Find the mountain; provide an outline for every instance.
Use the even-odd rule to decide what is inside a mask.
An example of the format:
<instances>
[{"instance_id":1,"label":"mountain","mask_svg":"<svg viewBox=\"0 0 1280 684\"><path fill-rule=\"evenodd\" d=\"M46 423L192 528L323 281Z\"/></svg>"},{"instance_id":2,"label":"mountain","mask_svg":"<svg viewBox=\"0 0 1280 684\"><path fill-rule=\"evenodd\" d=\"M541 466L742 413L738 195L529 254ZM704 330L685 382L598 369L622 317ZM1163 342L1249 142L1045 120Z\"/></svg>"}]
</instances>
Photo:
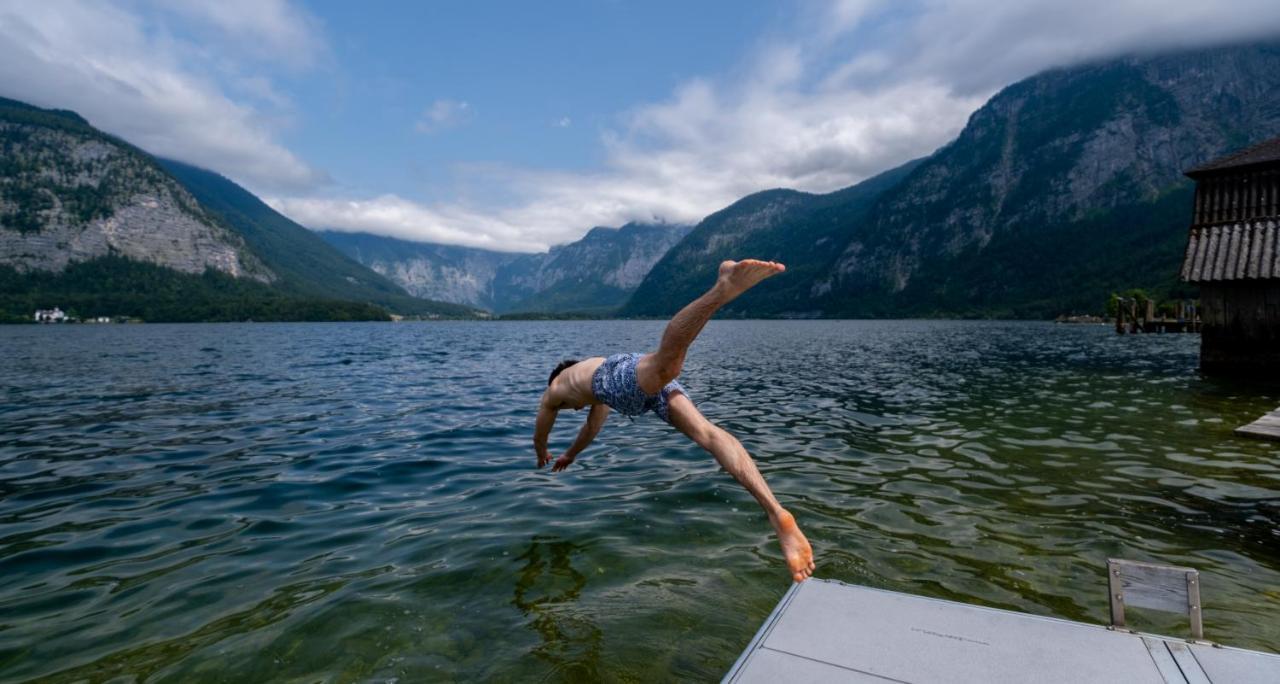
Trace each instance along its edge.
<instances>
[{"instance_id":1,"label":"mountain","mask_svg":"<svg viewBox=\"0 0 1280 684\"><path fill-rule=\"evenodd\" d=\"M681 225L629 223L619 228L594 227L579 241L554 247L544 255L536 255L514 262L499 272L495 285L507 296L522 292L529 294L499 302L505 312L576 312L609 313L625 303L633 290L640 284L656 262L689 233L690 226Z\"/></svg>"},{"instance_id":2,"label":"mountain","mask_svg":"<svg viewBox=\"0 0 1280 684\"><path fill-rule=\"evenodd\" d=\"M705 220L693 232L709 245L741 239L739 226L768 226L756 232L777 242L808 242L826 219L840 224L822 250L790 257L787 274L764 283L772 288L736 301L729 313L756 315L1049 317L1068 311L1100 311L1109 292L1141 286L1163 297L1194 294L1176 281L1191 205L1191 185L1181 172L1196 164L1280 132L1280 44L1270 43L1121 59L1048 71L1005 88L971 116L958 138L925 159L840 192L866 191L848 202L832 197L826 213L805 214L806 200L777 191L764 201L753 196ZM625 315L668 315L708 286L714 274L713 251L686 241L664 257L621 312ZM784 252L763 250L749 255L772 259ZM754 237L736 247L760 249ZM874 193L867 183L887 185ZM700 256L709 261L693 272Z\"/></svg>"},{"instance_id":3,"label":"mountain","mask_svg":"<svg viewBox=\"0 0 1280 684\"><path fill-rule=\"evenodd\" d=\"M276 286L288 293L303 296L370 302L402 314L471 315L467 307L416 298L382 275L346 256L314 233L277 212L251 193L217 173L172 160L160 159L159 163L199 201L243 237L249 248L279 276Z\"/></svg>"},{"instance_id":4,"label":"mountain","mask_svg":"<svg viewBox=\"0 0 1280 684\"><path fill-rule=\"evenodd\" d=\"M1280 131L1280 44L1225 48L1154 57L1125 59L1048 72L1006 88L973 115L958 139L935 154L879 203L873 218L846 247L826 279L815 287L832 309L844 313L968 311L1020 316L1047 316L1069 310L1098 310L1107 292L1137 286L1165 292L1173 291L1190 218L1192 185L1182 170Z\"/></svg>"},{"instance_id":5,"label":"mountain","mask_svg":"<svg viewBox=\"0 0 1280 684\"><path fill-rule=\"evenodd\" d=\"M533 255L499 252L474 248L416 242L362 233L319 231L318 236L344 254L389 279L414 296L495 310L494 280L499 270L519 259Z\"/></svg>"},{"instance_id":6,"label":"mountain","mask_svg":"<svg viewBox=\"0 0 1280 684\"><path fill-rule=\"evenodd\" d=\"M148 154L97 130L73 112L40 109L20 102L0 98L0 263L19 272L64 270L69 264L114 255L148 262L184 273L198 274L210 269L267 283L277 276L248 249L243 238L207 212L181 185L159 168Z\"/></svg>"},{"instance_id":7,"label":"mountain","mask_svg":"<svg viewBox=\"0 0 1280 684\"><path fill-rule=\"evenodd\" d=\"M726 259L755 258L780 261L788 266L786 276L769 279L735 301L727 312L781 312L791 315L820 315L821 311L809 311L813 306L808 291L814 280L825 275L832 259L851 238L851 231L863 221L876 200L888 189L901 182L920 162L915 160L851 187L822 196L783 189L770 190L753 194L702 220L687 237L656 263L620 312L623 316L649 316L673 313L713 285L719 263Z\"/></svg>"},{"instance_id":8,"label":"mountain","mask_svg":"<svg viewBox=\"0 0 1280 684\"><path fill-rule=\"evenodd\" d=\"M415 299L386 279L345 257L308 231L276 213L247 192L216 174L175 162L161 162L124 141L99 131L74 112L41 108L0 97L0 320L27 320L33 308L60 306L85 316L122 315L154 320L343 320L388 318L386 308L399 313L471 316L467 307Z\"/></svg>"},{"instance_id":9,"label":"mountain","mask_svg":"<svg viewBox=\"0 0 1280 684\"><path fill-rule=\"evenodd\" d=\"M479 249L410 242L370 235L323 231L319 235L348 255L387 276L412 293L486 308L497 312L608 313L622 305L658 259L686 235L691 228L682 225L629 223L619 228L595 227L577 242L551 248L546 254L508 254Z\"/></svg>"}]
</instances>

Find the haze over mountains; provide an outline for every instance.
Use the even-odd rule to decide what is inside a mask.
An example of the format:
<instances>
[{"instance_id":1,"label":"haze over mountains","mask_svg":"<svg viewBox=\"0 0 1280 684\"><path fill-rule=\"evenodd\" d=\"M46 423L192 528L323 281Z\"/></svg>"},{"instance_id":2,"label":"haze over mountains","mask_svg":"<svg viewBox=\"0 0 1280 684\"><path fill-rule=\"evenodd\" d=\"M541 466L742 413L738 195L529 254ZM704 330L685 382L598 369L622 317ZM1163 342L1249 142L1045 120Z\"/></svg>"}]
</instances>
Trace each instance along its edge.
<instances>
[{"instance_id":1,"label":"haze over mountains","mask_svg":"<svg viewBox=\"0 0 1280 684\"><path fill-rule=\"evenodd\" d=\"M0 304L9 316L29 315L25 308L62 303L166 321L294 316L309 301L306 317L376 317L387 312L428 315L471 315L473 308L502 312L570 312L666 317L708 287L721 259L749 256L786 262L789 270L737 300L725 315L895 317L924 316L1048 317L1065 312L1099 312L1111 291L1143 286L1161 295L1194 294L1175 282L1190 209L1190 185L1180 171L1219 154L1280 134L1280 43L1266 43L1116 60L1049 71L1007 87L974 113L957 139L935 152L840 191L817 195L782 189L753 194L689 227L642 224L593 229L581 239L542 254L510 254L347 233L312 233L219 174L152 156L94 128L76 114L0 100ZM193 300L198 313L180 313Z\"/></svg>"},{"instance_id":2,"label":"haze over mountains","mask_svg":"<svg viewBox=\"0 0 1280 684\"><path fill-rule=\"evenodd\" d=\"M394 281L416 296L465 304L503 313L517 312L608 313L623 305L657 260L689 232L690 226L630 223L619 228L595 227L579 240L538 254L513 254L480 249L404 241L372 235L321 231L323 238L353 258Z\"/></svg>"}]
</instances>

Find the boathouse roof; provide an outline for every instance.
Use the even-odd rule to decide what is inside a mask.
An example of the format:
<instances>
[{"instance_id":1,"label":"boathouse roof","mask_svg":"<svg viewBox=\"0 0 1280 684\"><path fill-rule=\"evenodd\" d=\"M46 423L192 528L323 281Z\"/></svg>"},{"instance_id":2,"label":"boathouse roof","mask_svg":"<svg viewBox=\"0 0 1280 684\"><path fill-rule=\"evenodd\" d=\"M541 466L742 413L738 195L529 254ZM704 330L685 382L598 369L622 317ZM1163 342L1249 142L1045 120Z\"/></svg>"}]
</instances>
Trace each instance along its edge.
<instances>
[{"instance_id":1,"label":"boathouse roof","mask_svg":"<svg viewBox=\"0 0 1280 684\"><path fill-rule=\"evenodd\" d=\"M1181 272L1182 279L1188 282L1206 282L1235 280L1280 278L1280 223L1275 219L1261 219L1231 224L1192 227Z\"/></svg>"},{"instance_id":2,"label":"boathouse roof","mask_svg":"<svg viewBox=\"0 0 1280 684\"><path fill-rule=\"evenodd\" d=\"M1185 171L1185 175L1194 178L1213 174L1220 171L1276 162L1280 162L1280 137L1276 137L1205 163Z\"/></svg>"},{"instance_id":3,"label":"boathouse roof","mask_svg":"<svg viewBox=\"0 0 1280 684\"><path fill-rule=\"evenodd\" d=\"M1194 283L1268 279L1280 279L1280 136L1259 143L1186 171L1196 182L1195 198L1190 231L1181 271L1182 280Z\"/></svg>"}]
</instances>

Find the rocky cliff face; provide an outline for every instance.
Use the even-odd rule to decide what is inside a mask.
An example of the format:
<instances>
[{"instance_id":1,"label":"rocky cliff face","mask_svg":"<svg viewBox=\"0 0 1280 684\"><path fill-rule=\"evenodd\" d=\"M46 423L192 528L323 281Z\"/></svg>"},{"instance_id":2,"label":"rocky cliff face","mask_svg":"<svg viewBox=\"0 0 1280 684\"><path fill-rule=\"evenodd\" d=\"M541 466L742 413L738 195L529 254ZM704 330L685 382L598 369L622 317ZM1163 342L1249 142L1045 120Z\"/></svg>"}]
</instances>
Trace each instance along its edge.
<instances>
[{"instance_id":1,"label":"rocky cliff face","mask_svg":"<svg viewBox=\"0 0 1280 684\"><path fill-rule=\"evenodd\" d=\"M618 229L596 227L579 241L553 248L546 254L510 254L478 249L410 242L363 234L324 232L320 235L343 252L389 278L417 296L477 306L502 313L514 311L602 311L619 306L643 279L653 264L688 232L688 226L629 224Z\"/></svg>"},{"instance_id":2,"label":"rocky cliff face","mask_svg":"<svg viewBox=\"0 0 1280 684\"><path fill-rule=\"evenodd\" d=\"M496 252L480 249L406 241L367 234L319 231L322 238L348 256L392 280L414 296L494 310L495 306L494 280L501 269L517 260L530 255Z\"/></svg>"},{"instance_id":3,"label":"rocky cliff face","mask_svg":"<svg viewBox=\"0 0 1280 684\"><path fill-rule=\"evenodd\" d=\"M867 225L849 243L827 277L814 284L814 295L856 296L867 291L894 294L908 291L923 273L948 269L947 262L964 257L979 259L995 238L1033 240L1038 233L1054 227L1076 224L1128 207L1149 206L1188 185L1181 171L1205 160L1280 131L1280 46L1228 48L1147 58L1133 58L1048 72L1008 87L975 113L957 140L935 154L899 186L885 194ZM926 276L929 289L948 285ZM1168 226L1169 231L1183 232L1185 222ZM1114 225L1118 237L1133 226Z\"/></svg>"},{"instance_id":4,"label":"rocky cliff face","mask_svg":"<svg viewBox=\"0 0 1280 684\"><path fill-rule=\"evenodd\" d=\"M533 255L513 263L498 273L495 286L508 298L500 302L506 311L601 311L618 308L646 276L654 264L689 232L690 226L681 226L629 223L618 229L595 227L577 242L554 247L545 255Z\"/></svg>"},{"instance_id":5,"label":"rocky cliff face","mask_svg":"<svg viewBox=\"0 0 1280 684\"><path fill-rule=\"evenodd\" d=\"M101 134L73 114L41 110L7 100L0 100L0 263L20 271L62 271L69 264L114 254L190 273L201 273L208 269L264 281L273 280L272 272L245 248L244 240L202 209L189 193L159 168L151 158L124 143Z\"/></svg>"}]
</instances>

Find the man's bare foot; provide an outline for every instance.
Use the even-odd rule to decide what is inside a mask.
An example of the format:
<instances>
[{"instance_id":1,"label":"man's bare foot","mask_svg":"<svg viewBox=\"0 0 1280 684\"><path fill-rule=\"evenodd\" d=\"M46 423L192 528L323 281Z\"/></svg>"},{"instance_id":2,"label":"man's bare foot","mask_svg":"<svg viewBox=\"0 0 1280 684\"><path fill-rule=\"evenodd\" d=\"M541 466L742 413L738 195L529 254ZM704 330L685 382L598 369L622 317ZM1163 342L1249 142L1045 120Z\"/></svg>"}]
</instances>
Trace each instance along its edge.
<instances>
[{"instance_id":1,"label":"man's bare foot","mask_svg":"<svg viewBox=\"0 0 1280 684\"><path fill-rule=\"evenodd\" d=\"M766 278L785 271L784 264L771 261L767 262L754 259L747 259L740 261L725 261L720 264L718 275L717 286L726 297L726 301L733 299Z\"/></svg>"},{"instance_id":2,"label":"man's bare foot","mask_svg":"<svg viewBox=\"0 0 1280 684\"><path fill-rule=\"evenodd\" d=\"M783 509L773 521L787 564L793 578L797 582L801 582L810 577L815 569L811 547L805 536L800 530L792 514Z\"/></svg>"}]
</instances>

